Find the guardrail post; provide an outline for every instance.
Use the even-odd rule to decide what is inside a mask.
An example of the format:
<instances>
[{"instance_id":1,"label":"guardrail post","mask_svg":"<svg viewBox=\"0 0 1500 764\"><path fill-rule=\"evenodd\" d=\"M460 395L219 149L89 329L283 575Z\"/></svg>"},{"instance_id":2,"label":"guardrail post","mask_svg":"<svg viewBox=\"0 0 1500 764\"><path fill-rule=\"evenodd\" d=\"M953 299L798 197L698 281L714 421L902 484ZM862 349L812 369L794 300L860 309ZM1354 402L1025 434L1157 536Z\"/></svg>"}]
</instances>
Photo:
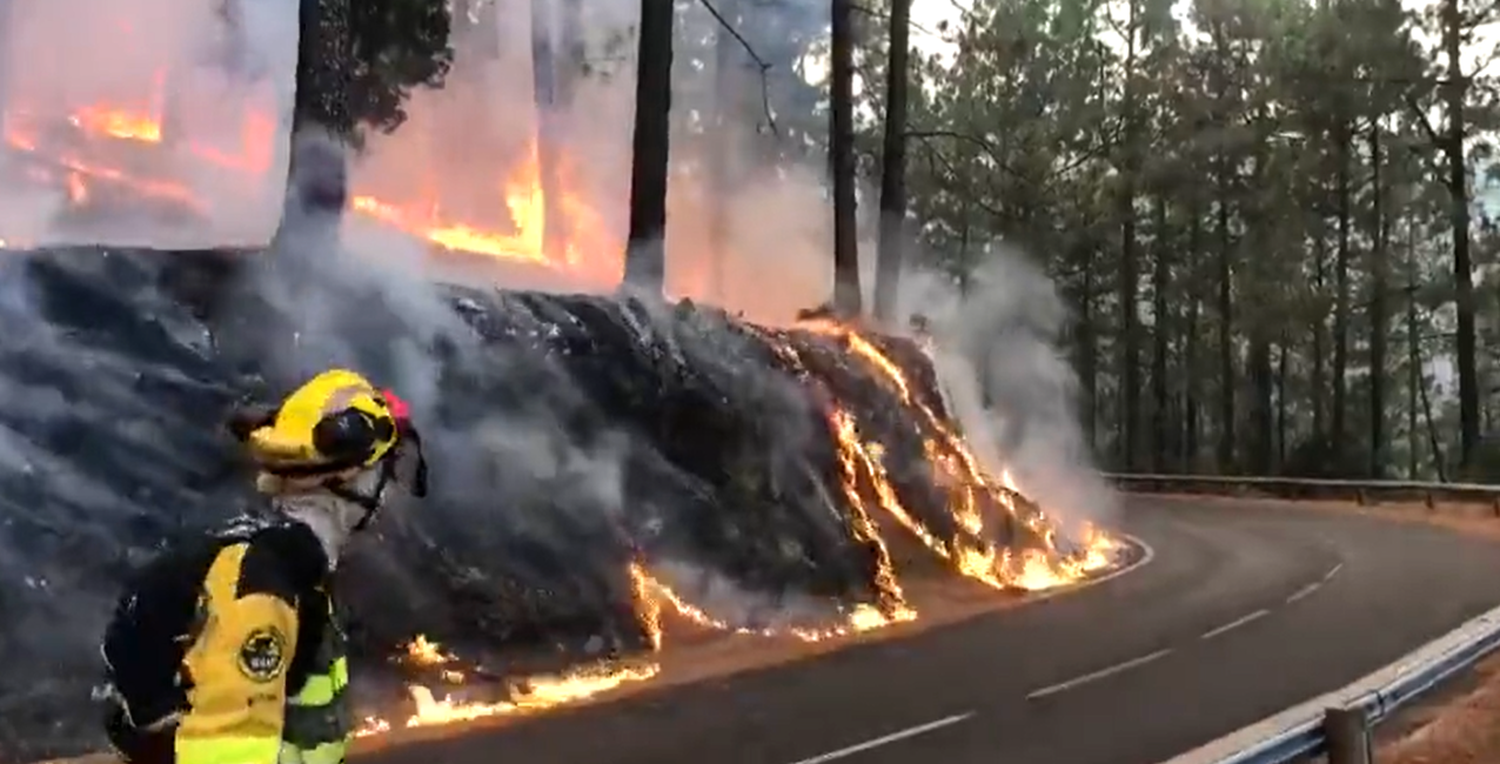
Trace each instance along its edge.
<instances>
[{"instance_id":1,"label":"guardrail post","mask_svg":"<svg viewBox=\"0 0 1500 764\"><path fill-rule=\"evenodd\" d=\"M1324 727L1327 743L1328 764L1372 764L1372 746L1368 721L1362 708L1329 708L1325 710Z\"/></svg>"}]
</instances>

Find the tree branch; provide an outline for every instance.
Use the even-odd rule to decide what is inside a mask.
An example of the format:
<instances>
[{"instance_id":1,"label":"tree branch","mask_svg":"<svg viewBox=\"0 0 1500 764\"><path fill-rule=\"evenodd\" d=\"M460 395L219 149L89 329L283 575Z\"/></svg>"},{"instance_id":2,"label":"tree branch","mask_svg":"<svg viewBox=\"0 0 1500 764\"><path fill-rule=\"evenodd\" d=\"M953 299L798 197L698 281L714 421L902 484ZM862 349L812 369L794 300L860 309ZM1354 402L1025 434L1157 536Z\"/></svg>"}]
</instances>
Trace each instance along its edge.
<instances>
[{"instance_id":1,"label":"tree branch","mask_svg":"<svg viewBox=\"0 0 1500 764\"><path fill-rule=\"evenodd\" d=\"M933 174L945 177L948 182L944 184L950 193L957 197L961 197L965 203L974 205L999 220L1005 220L1003 213L985 202L977 200L971 189L966 186L962 191L955 189L960 173L950 160L929 143L924 141L923 145L929 160L929 167L933 169ZM947 173L938 173L932 164L941 163Z\"/></svg>"},{"instance_id":2,"label":"tree branch","mask_svg":"<svg viewBox=\"0 0 1500 764\"><path fill-rule=\"evenodd\" d=\"M1405 99L1412 113L1415 120L1432 144L1433 149L1440 149L1444 142L1437 132L1415 97L1407 93ZM1436 177L1442 177L1441 169L1430 156L1418 152L1414 146L1407 146L1410 151L1423 161L1429 171Z\"/></svg>"},{"instance_id":3,"label":"tree branch","mask_svg":"<svg viewBox=\"0 0 1500 764\"><path fill-rule=\"evenodd\" d=\"M700 0L701 3L723 30L729 33L739 44L757 66L760 79L763 112L766 118L768 127L772 134L780 137L780 131L775 119L774 113L769 102L769 90L768 73L773 66L759 55L744 36L731 24L709 0Z\"/></svg>"}]
</instances>

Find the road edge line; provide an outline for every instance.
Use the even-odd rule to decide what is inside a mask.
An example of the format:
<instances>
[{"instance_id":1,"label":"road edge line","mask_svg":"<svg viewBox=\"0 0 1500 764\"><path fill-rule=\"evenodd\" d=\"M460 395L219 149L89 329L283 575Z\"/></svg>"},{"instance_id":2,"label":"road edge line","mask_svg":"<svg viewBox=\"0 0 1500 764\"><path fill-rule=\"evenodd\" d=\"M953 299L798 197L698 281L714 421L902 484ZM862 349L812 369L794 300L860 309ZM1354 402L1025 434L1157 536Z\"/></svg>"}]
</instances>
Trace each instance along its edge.
<instances>
[{"instance_id":1,"label":"road edge line","mask_svg":"<svg viewBox=\"0 0 1500 764\"><path fill-rule=\"evenodd\" d=\"M1141 556L1130 564L1117 568L1099 576L1087 578L1061 586L1024 593L1019 604L1028 605L1038 603L1104 583L1144 567L1155 559L1156 551L1150 544L1136 536L1122 532L1115 535L1141 550Z\"/></svg>"}]
</instances>

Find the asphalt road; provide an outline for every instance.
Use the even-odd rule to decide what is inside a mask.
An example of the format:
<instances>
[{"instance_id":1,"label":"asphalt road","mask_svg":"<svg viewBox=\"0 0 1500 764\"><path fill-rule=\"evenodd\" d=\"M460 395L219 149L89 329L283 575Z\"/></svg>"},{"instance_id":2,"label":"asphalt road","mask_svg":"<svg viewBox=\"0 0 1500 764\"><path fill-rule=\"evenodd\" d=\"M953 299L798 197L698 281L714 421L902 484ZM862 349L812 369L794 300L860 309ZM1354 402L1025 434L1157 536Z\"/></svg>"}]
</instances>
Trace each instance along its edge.
<instances>
[{"instance_id":1,"label":"asphalt road","mask_svg":"<svg viewBox=\"0 0 1500 764\"><path fill-rule=\"evenodd\" d=\"M557 712L500 728L389 748L356 758L359 764L485 764L519 760L535 764L926 764L1151 764L1365 675L1500 602L1500 547L1419 524L1389 523L1352 515L1223 503L1131 498L1125 528L1155 548L1155 559L1138 570L1077 592L897 640L861 645L811 660L709 682L645 692L619 701Z\"/></svg>"}]
</instances>

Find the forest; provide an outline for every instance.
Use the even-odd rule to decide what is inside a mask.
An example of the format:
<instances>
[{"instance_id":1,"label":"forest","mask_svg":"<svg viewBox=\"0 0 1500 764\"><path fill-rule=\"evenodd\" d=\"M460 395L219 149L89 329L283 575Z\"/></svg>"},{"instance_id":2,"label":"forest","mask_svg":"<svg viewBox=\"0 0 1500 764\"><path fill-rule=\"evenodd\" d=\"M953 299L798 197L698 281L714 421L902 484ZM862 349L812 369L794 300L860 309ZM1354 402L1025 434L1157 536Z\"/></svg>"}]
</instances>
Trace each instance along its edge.
<instances>
[{"instance_id":1,"label":"forest","mask_svg":"<svg viewBox=\"0 0 1500 764\"><path fill-rule=\"evenodd\" d=\"M1498 412L1494 259L1500 236L1484 202L1494 174L1492 131L1496 118L1494 3L1381 0L978 0L951 3L944 20L929 26L913 19L911 0L699 0L671 4L644 0L630 41L569 41L567 1L559 34L538 31L537 56L563 62L537 93L550 100L570 77L608 76L633 47L639 64L627 278L649 285L660 281L669 144L712 142L717 134L753 126L768 162L827 162L836 307L843 314L889 319L903 272L938 269L962 287L975 267L1005 250L1042 263L1073 306L1067 346L1078 376L1078 406L1100 463L1108 470L1482 481L1500 470L1500 451L1486 439ZM432 85L447 67L446 50L410 78ZM873 284L860 285L860 258L875 259ZM478 15L454 13L455 27Z\"/></svg>"}]
</instances>

